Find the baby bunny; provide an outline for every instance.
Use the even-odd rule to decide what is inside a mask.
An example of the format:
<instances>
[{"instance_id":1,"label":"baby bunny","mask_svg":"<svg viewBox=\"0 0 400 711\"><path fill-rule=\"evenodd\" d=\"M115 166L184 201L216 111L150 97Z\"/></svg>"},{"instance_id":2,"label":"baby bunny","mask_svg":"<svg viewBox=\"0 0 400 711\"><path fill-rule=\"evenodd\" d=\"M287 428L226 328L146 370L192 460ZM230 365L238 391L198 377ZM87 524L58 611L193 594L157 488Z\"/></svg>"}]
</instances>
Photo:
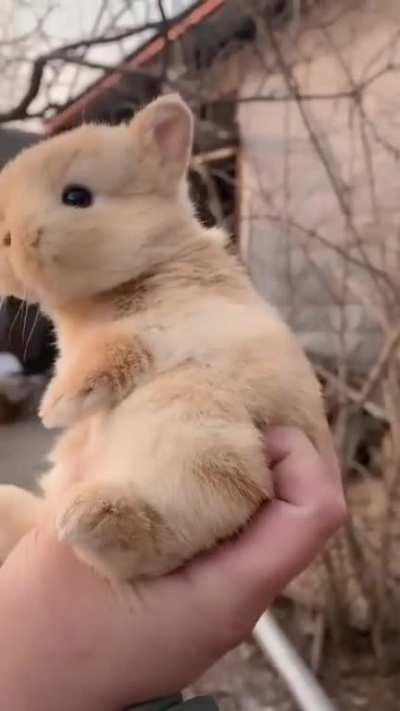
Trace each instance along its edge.
<instances>
[{"instance_id":1,"label":"baby bunny","mask_svg":"<svg viewBox=\"0 0 400 711\"><path fill-rule=\"evenodd\" d=\"M34 496L15 487L0 487L0 557L4 558L22 534L38 523L53 526L59 539L72 545L77 555L105 575L130 579L166 573L242 528L260 505L274 495L267 471L262 432L267 425L291 425L301 427L319 448L329 437L319 387L308 361L279 315L256 294L241 264L224 249L225 235L217 229L207 230L197 221L188 195L187 170L192 147L193 117L185 103L174 94L153 101L124 126L86 125L25 150L0 174L0 291L37 302L55 323L59 352L55 373L43 400L40 413L45 426L65 428L51 454L52 468L41 480L42 496Z\"/></svg>"}]
</instances>

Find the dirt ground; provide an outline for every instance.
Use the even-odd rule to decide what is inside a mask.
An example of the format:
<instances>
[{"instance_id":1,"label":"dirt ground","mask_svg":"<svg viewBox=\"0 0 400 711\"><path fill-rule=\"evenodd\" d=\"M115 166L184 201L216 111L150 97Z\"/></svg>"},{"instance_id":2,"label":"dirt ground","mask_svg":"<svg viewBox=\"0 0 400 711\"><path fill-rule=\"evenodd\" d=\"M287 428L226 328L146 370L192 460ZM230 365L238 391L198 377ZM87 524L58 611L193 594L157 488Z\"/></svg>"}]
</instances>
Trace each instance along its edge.
<instances>
[{"instance_id":1,"label":"dirt ground","mask_svg":"<svg viewBox=\"0 0 400 711\"><path fill-rule=\"evenodd\" d=\"M249 640L226 656L188 690L188 694L215 694L222 711L296 711L297 707L283 684L253 641ZM384 678L377 675L375 661L362 642L360 649L353 654L329 653L323 657L321 676L323 684L334 701L338 711L372 710L379 707L380 711L394 711L400 709L400 678L397 674ZM43 468L45 454L53 436L44 430L35 418L26 418L13 425L0 427L0 483L16 483L31 488L35 478ZM292 638L296 638L292 616L286 607L277 610L280 621L286 628ZM308 653L310 641L304 644L304 637L299 646Z\"/></svg>"},{"instance_id":2,"label":"dirt ground","mask_svg":"<svg viewBox=\"0 0 400 711\"><path fill-rule=\"evenodd\" d=\"M43 470L46 453L50 446L52 435L41 426L39 420L32 418L26 418L13 425L0 425L0 483L12 483L31 488L35 479Z\"/></svg>"}]
</instances>

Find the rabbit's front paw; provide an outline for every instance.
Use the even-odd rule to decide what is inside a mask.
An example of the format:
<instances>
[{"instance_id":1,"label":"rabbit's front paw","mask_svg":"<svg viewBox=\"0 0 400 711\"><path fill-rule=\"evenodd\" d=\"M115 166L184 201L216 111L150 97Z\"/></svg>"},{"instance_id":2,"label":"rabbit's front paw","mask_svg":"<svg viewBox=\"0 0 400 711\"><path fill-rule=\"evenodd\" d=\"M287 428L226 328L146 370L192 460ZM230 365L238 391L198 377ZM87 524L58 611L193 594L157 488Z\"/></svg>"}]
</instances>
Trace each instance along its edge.
<instances>
[{"instance_id":1,"label":"rabbit's front paw","mask_svg":"<svg viewBox=\"0 0 400 711\"><path fill-rule=\"evenodd\" d=\"M48 428L65 427L78 419L99 409L112 407L122 400L136 387L138 380L151 366L151 355L138 337L122 335L117 331L110 334L108 330L106 335L88 341L72 362L67 365L62 364L60 371L50 384L43 399L39 413L44 425Z\"/></svg>"},{"instance_id":2,"label":"rabbit's front paw","mask_svg":"<svg viewBox=\"0 0 400 711\"><path fill-rule=\"evenodd\" d=\"M111 406L114 402L114 396L110 377L105 373L98 372L90 375L79 377L56 379L51 382L43 398L39 411L39 415L45 427L49 429L62 427L66 427L82 417L89 414L102 407Z\"/></svg>"}]
</instances>

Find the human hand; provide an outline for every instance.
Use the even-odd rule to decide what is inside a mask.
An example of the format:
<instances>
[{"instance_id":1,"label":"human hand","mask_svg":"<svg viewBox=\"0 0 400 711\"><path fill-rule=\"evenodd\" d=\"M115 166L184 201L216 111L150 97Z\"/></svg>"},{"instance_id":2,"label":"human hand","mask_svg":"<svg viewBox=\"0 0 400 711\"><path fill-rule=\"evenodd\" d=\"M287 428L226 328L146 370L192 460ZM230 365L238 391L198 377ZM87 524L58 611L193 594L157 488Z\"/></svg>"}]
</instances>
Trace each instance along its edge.
<instances>
[{"instance_id":1,"label":"human hand","mask_svg":"<svg viewBox=\"0 0 400 711\"><path fill-rule=\"evenodd\" d=\"M299 431L278 428L270 431L266 438L266 446L273 473L277 498L263 508L244 532L234 540L222 545L214 552L200 557L181 570L164 577L129 586L103 580L77 559L69 548L60 544L44 530L37 530L25 538L10 555L0 572L0 638L3 644L0 659L0 707L21 711L114 711L139 702L177 692L197 677L219 657L248 635L259 616L288 583L309 563L345 519L345 507L338 470L333 450L320 455Z\"/></svg>"}]
</instances>

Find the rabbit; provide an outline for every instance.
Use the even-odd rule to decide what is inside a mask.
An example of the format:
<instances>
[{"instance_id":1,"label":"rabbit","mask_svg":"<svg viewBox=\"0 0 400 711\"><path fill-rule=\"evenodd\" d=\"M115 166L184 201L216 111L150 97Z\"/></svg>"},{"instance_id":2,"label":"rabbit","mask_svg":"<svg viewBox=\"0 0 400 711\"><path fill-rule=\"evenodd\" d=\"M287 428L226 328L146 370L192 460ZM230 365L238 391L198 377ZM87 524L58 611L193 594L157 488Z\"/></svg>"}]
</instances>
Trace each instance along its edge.
<instances>
[{"instance_id":1,"label":"rabbit","mask_svg":"<svg viewBox=\"0 0 400 711\"><path fill-rule=\"evenodd\" d=\"M226 234L218 228L207 229L199 223L189 198L187 176L193 137L193 115L179 95L165 94L147 105L126 126L84 125L25 150L0 173L0 292L38 303L54 324L59 352L53 376L39 408L45 427L62 429L50 456L51 468L40 480L40 497L13 487L0 487L0 556L3 560L22 534L38 524L50 526L61 542L71 545L77 556L102 575L130 581L165 574L240 531L263 503L275 496L262 436L266 425L284 425L301 427L319 449L327 445L329 434L320 388L309 361L280 315L254 289L244 266L226 248Z\"/></svg>"}]
</instances>

